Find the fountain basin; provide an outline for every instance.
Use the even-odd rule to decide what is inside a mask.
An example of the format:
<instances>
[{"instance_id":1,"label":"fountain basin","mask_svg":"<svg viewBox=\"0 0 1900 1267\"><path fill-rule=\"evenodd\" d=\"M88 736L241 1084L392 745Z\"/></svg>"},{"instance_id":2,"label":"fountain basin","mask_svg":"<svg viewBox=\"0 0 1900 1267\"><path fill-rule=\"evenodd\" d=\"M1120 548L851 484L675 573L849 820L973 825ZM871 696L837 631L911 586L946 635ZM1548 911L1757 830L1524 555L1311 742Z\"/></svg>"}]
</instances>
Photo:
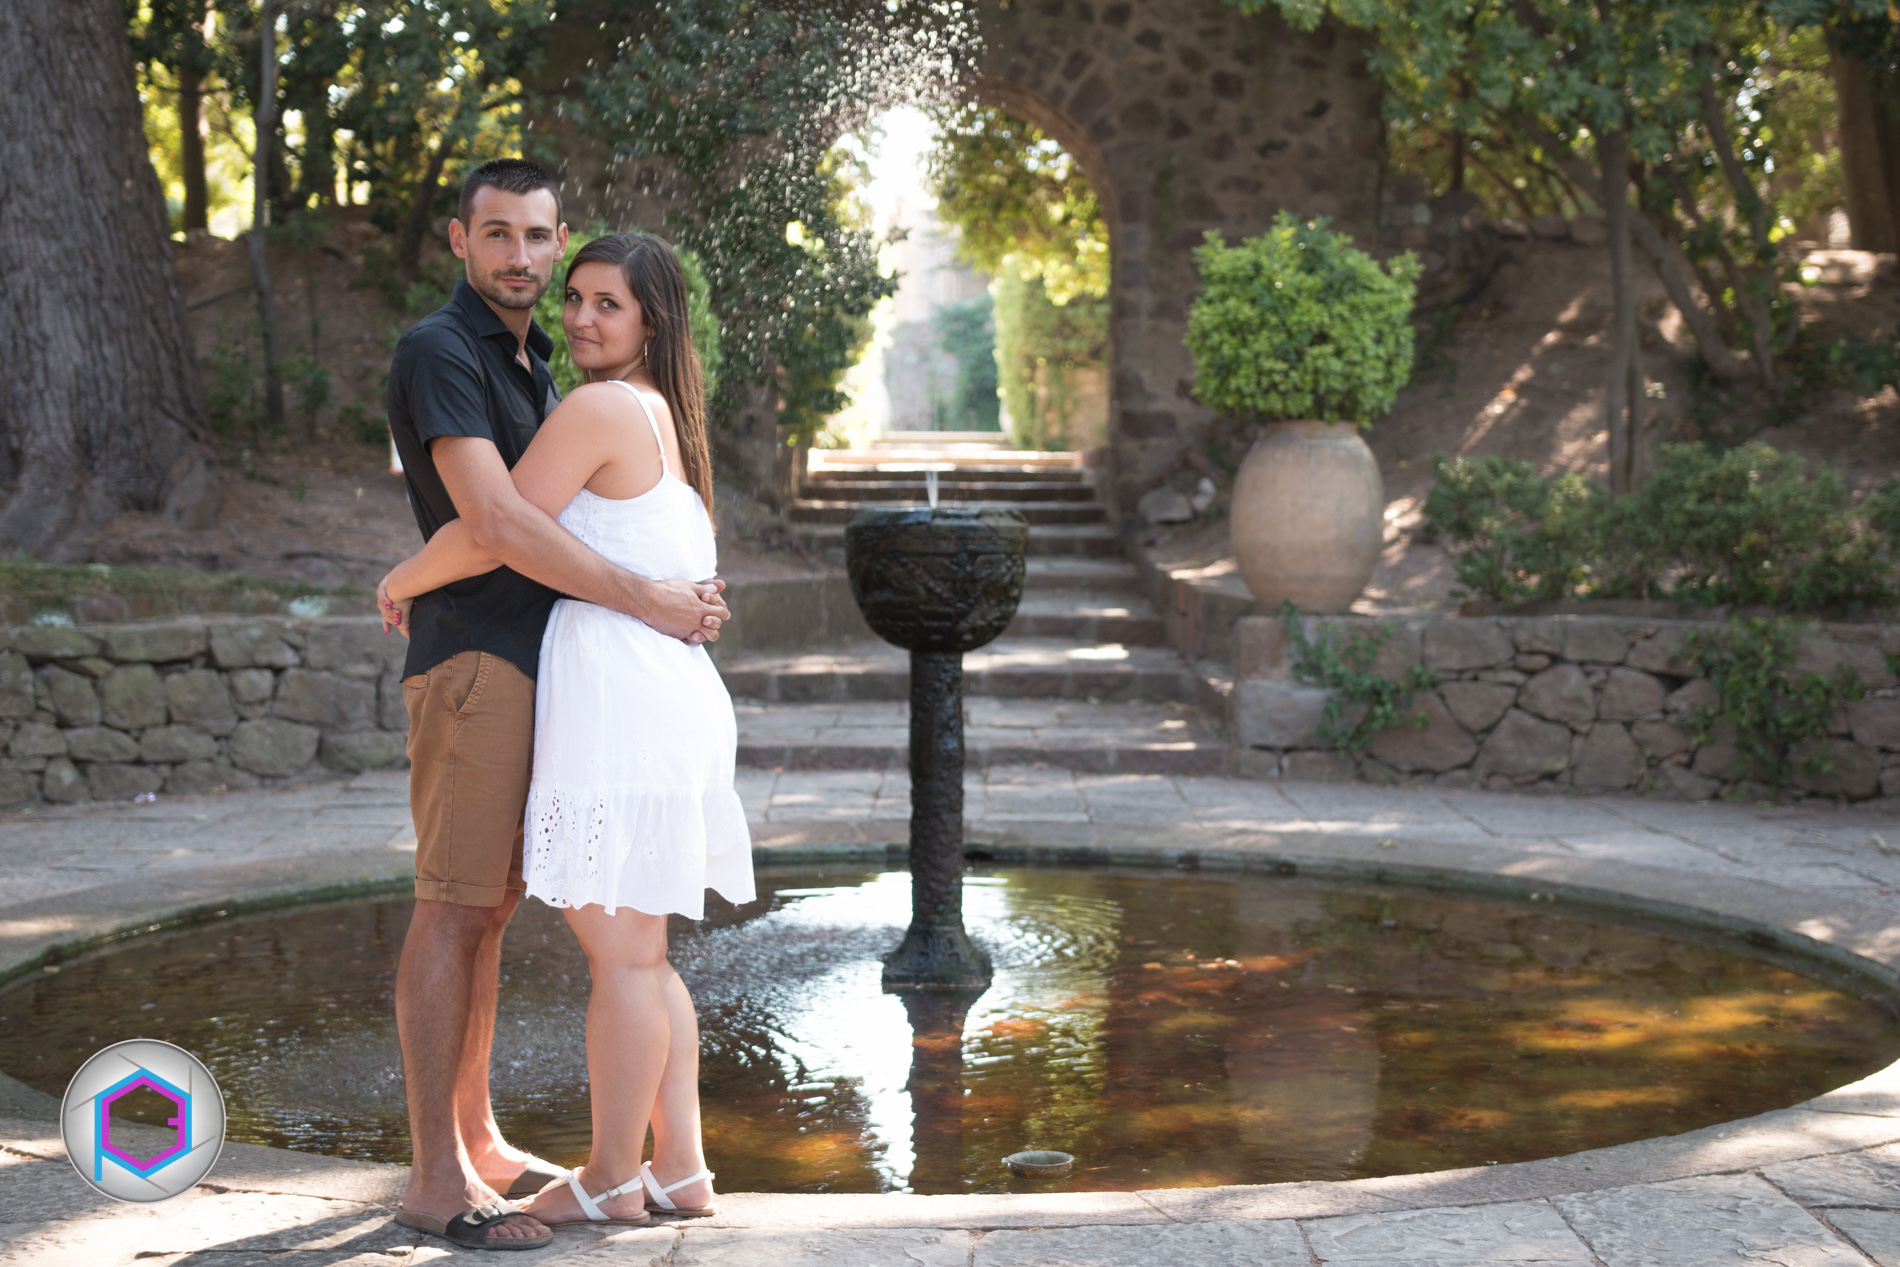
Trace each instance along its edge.
<instances>
[{"instance_id":1,"label":"fountain basin","mask_svg":"<svg viewBox=\"0 0 1900 1267\"><path fill-rule=\"evenodd\" d=\"M1080 1190L1358 1178L1536 1158L1687 1130L1792 1104L1876 1070L1900 1052L1892 1015L1871 985L1728 938L1595 911L1358 883L1130 870L1023 868L971 876L964 896L970 930L996 954L996 983L962 1022L951 1071L961 1112L914 1111L913 1036L902 1003L879 992L878 955L908 915L908 878L879 868L765 873L761 902L679 931L677 959L703 1006L708 1149L732 1190L986 1192L1021 1184L998 1159L1027 1140L1061 1140L1087 1162L1060 1185ZM87 956L0 994L0 1067L53 1094L88 1051L136 1032L177 1042L206 1058L226 1088L233 1138L369 1159L402 1160L407 1149L387 989L410 903L384 898L207 924ZM586 968L557 914L527 903L510 932L496 1048L496 1099L510 1136L565 1164L585 1156L587 1121L580 1034Z\"/></svg>"}]
</instances>

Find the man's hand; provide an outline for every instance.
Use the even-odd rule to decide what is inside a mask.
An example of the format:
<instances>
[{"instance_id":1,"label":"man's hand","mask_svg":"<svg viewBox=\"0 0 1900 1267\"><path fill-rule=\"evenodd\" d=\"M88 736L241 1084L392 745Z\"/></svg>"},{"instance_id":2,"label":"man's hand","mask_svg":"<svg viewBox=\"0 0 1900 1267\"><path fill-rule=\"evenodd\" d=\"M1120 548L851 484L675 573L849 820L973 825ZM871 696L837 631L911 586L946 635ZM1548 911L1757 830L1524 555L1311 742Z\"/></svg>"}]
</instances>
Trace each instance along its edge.
<instances>
[{"instance_id":1,"label":"man's hand","mask_svg":"<svg viewBox=\"0 0 1900 1267\"><path fill-rule=\"evenodd\" d=\"M626 605L617 607L663 633L695 645L718 640L723 624L730 619L730 611L720 594L726 583L716 579L692 582L680 580L656 581L630 576Z\"/></svg>"}]
</instances>

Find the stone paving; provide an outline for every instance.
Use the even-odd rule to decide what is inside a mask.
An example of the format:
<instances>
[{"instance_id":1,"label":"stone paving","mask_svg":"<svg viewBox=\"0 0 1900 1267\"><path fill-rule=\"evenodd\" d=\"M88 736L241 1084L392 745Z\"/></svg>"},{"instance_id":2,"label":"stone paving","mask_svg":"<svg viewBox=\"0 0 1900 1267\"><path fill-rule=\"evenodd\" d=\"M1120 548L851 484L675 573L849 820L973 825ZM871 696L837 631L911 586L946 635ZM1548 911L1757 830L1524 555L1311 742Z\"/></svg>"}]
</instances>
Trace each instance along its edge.
<instances>
[{"instance_id":1,"label":"stone paving","mask_svg":"<svg viewBox=\"0 0 1900 1267\"><path fill-rule=\"evenodd\" d=\"M714 1220L617 1232L571 1227L521 1261L695 1267L801 1264L876 1267L1218 1267L1583 1264L1599 1267L1822 1267L1870 1263L1900 1267L1900 1066L1798 1106L1709 1129L1545 1161L1374 1180L1132 1192L940 1197L730 1194ZM1832 956L1892 982L1900 957L1893 893L1900 884L1900 814L1891 809L1755 808L1609 798L1545 798L1060 770L1027 765L973 770L966 784L973 845L1005 857L1047 855L1388 876L1656 910ZM411 845L401 774L378 773L343 783L132 804L33 809L0 818L0 976L14 975L80 942L184 912L240 909L298 893L372 886L406 873ZM45 1097L0 1078L0 1264L407 1265L463 1255L390 1221L401 1169L232 1144L196 1191L155 1206L118 1205L91 1193L64 1161ZM897 770L752 771L739 780L764 859L877 855L902 838L908 785Z\"/></svg>"}]
</instances>

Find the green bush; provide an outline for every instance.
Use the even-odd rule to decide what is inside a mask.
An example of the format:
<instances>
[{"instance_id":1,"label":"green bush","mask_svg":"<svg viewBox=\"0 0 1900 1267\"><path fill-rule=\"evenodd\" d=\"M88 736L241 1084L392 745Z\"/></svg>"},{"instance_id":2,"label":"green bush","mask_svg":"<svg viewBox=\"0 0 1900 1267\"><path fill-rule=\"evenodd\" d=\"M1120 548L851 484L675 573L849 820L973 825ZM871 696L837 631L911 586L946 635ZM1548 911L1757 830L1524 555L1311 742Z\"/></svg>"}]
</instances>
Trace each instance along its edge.
<instances>
[{"instance_id":1,"label":"green bush","mask_svg":"<svg viewBox=\"0 0 1900 1267\"><path fill-rule=\"evenodd\" d=\"M1900 480L1893 481L1859 507L1851 507L1842 478L1830 469L1811 471L1801 459L1756 442L1719 452L1691 444L1659 446L1652 473L1638 492L1616 500L1577 475L1543 478L1529 464L1493 457L1434 461L1439 480L1423 507L1427 520L1448 542L1455 576L1474 593L1503 603L1557 601L1571 596L1669 598L1705 605L1762 606L1786 611L1849 613L1888 606L1895 601L1895 564L1900 545Z\"/></svg>"},{"instance_id":2,"label":"green bush","mask_svg":"<svg viewBox=\"0 0 1900 1267\"><path fill-rule=\"evenodd\" d=\"M1531 463L1490 456L1449 460L1438 454L1432 460L1437 479L1422 511L1436 531L1463 547L1452 551L1453 575L1474 593L1506 603L1561 600L1585 581L1584 563L1603 497L1599 488L1575 474L1552 479L1538 475Z\"/></svg>"},{"instance_id":3,"label":"green bush","mask_svg":"<svg viewBox=\"0 0 1900 1267\"><path fill-rule=\"evenodd\" d=\"M1731 622L1725 629L1694 632L1685 648L1688 656L1721 692L1720 708L1699 707L1690 718L1697 746L1705 742L1716 720L1728 720L1735 726L1738 747L1757 777L1782 788L1792 779L1791 748L1804 740L1824 736L1840 707L1865 695L1856 674L1843 663L1831 676L1812 671L1797 675L1793 670L1798 625L1782 618L1756 618ZM1831 768L1831 746L1826 746L1804 760L1805 773L1816 774Z\"/></svg>"},{"instance_id":4,"label":"green bush","mask_svg":"<svg viewBox=\"0 0 1900 1267\"><path fill-rule=\"evenodd\" d=\"M1321 218L1304 223L1283 210L1266 233L1229 248L1218 232L1210 231L1196 255L1203 288L1190 309L1186 343L1195 360L1197 399L1223 413L1367 424L1390 408L1413 368L1414 332L1408 321L1421 265L1409 252L1391 260L1384 269Z\"/></svg>"},{"instance_id":5,"label":"green bush","mask_svg":"<svg viewBox=\"0 0 1900 1267\"><path fill-rule=\"evenodd\" d=\"M1390 625L1381 625L1369 632L1333 622L1318 624L1311 639L1305 634L1299 609L1288 600L1279 613L1289 637L1291 668L1296 679L1331 689L1316 731L1319 738L1343 753L1357 755L1378 732L1400 726L1415 730L1427 727L1429 718L1422 712L1413 712L1414 692L1433 690L1441 681L1438 671L1414 664L1399 683L1373 671L1378 653L1393 631ZM1347 722L1348 713L1362 709L1357 722Z\"/></svg>"}]
</instances>

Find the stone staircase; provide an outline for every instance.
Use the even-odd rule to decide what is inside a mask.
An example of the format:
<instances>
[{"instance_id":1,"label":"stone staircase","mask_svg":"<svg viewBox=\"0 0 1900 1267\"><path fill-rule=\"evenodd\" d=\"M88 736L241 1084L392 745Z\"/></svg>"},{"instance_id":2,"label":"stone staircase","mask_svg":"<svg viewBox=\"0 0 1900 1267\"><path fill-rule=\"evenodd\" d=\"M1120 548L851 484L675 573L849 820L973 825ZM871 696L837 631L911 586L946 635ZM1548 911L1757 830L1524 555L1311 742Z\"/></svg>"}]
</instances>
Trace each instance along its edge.
<instances>
[{"instance_id":1,"label":"stone staircase","mask_svg":"<svg viewBox=\"0 0 1900 1267\"><path fill-rule=\"evenodd\" d=\"M1078 454L1021 451L1007 448L996 433L944 432L936 433L888 433L863 450L815 450L811 454L803 493L788 510L793 532L805 553L842 565L844 525L866 504L925 503L930 475L936 475L940 504L976 503L1019 511L1031 525L1028 553L1032 558L1059 557L1121 559L1121 547Z\"/></svg>"},{"instance_id":2,"label":"stone staircase","mask_svg":"<svg viewBox=\"0 0 1900 1267\"><path fill-rule=\"evenodd\" d=\"M1165 645L1163 621L1143 596L1079 455L1005 449L995 433L897 433L884 436L870 449L814 453L804 496L792 505L793 526L808 552L843 563L843 526L862 506L926 503L928 473L935 472L939 505L980 503L1018 510L1031 522L1025 592L1016 616L1001 638L965 657L966 744L970 768L1039 764L1086 773L1217 774L1226 764L1226 744L1196 711L1197 680L1181 657ZM741 765L794 770L903 768L907 757L908 654L879 641L869 641L817 651L737 655L718 664L739 711Z\"/></svg>"}]
</instances>

